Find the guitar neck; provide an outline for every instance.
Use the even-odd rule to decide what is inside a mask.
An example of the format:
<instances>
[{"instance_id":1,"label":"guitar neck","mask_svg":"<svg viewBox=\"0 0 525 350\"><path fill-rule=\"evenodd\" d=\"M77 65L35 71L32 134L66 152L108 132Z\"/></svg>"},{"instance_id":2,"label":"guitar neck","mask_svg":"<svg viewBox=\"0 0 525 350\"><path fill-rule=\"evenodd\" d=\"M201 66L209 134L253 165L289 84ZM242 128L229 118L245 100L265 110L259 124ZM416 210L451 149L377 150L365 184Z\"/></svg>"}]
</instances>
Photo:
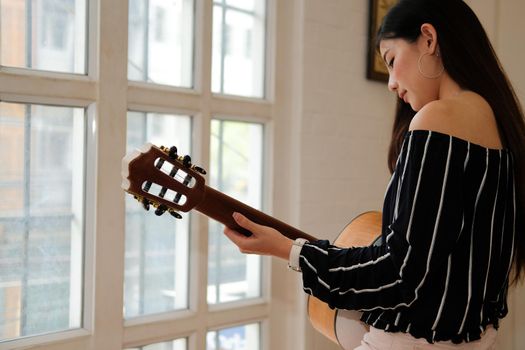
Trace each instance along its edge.
<instances>
[{"instance_id":1,"label":"guitar neck","mask_svg":"<svg viewBox=\"0 0 525 350\"><path fill-rule=\"evenodd\" d=\"M274 228L282 234L291 239L304 238L310 241L316 241L316 238L289 225L266 214L222 193L206 185L203 200L194 208L209 217L247 236L252 235L249 231L239 226L234 220L232 216L233 212L238 212L244 215L256 223Z\"/></svg>"}]
</instances>

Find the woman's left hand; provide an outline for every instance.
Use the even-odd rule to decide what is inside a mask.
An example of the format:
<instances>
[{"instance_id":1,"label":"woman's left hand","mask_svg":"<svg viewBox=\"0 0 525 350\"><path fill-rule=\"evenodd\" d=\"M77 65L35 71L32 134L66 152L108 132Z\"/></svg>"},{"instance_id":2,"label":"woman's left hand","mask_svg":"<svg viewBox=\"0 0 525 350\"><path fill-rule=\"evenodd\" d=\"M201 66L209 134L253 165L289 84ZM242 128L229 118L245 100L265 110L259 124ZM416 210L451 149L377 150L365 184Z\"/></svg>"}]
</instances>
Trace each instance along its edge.
<instances>
[{"instance_id":1,"label":"woman's left hand","mask_svg":"<svg viewBox=\"0 0 525 350\"><path fill-rule=\"evenodd\" d=\"M247 254L270 255L282 258L283 259L288 260L292 244L292 240L284 236L278 231L270 227L258 224L250 220L240 213L234 213L233 216L234 220L242 227L249 230L252 234L249 238L232 229L225 226L224 233L232 242L238 246L241 252Z\"/></svg>"}]
</instances>

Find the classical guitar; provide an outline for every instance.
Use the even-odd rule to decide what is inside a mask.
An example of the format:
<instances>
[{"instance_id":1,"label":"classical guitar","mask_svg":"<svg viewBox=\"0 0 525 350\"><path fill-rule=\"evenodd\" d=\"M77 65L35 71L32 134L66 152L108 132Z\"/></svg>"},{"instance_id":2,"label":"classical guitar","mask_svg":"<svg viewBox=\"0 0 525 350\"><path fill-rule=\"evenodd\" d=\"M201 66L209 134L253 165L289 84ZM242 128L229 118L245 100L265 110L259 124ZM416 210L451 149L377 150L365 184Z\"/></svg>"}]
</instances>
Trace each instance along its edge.
<instances>
[{"instance_id":1,"label":"classical guitar","mask_svg":"<svg viewBox=\"0 0 525 350\"><path fill-rule=\"evenodd\" d=\"M123 157L122 163L122 188L140 202L146 210L153 208L158 216L167 212L176 218L182 218L181 212L187 212L193 209L249 237L250 232L236 224L232 217L233 212L239 212L260 224L272 227L291 239L304 238L313 242L316 238L216 190L205 185L205 170L191 163L191 157L178 155L175 147L158 147L149 143ZM308 312L311 323L320 332L346 349L353 349L352 344L358 344L367 328L359 321L360 313L344 310L332 310L324 303L313 297L308 298ZM338 246L359 246L371 244L380 231L381 213L369 212L361 215L351 222L335 242Z\"/></svg>"}]
</instances>

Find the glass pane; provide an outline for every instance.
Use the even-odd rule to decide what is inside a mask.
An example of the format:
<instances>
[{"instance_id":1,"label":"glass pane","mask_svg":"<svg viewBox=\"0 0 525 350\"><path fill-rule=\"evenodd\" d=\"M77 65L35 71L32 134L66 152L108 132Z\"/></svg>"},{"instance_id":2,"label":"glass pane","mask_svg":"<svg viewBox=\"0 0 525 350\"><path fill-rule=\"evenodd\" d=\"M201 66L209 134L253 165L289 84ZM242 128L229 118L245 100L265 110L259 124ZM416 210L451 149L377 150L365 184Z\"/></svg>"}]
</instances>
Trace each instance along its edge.
<instances>
[{"instance_id":1,"label":"glass pane","mask_svg":"<svg viewBox=\"0 0 525 350\"><path fill-rule=\"evenodd\" d=\"M158 217L152 212L146 212L138 202L130 195L126 195L126 246L125 257L124 316L128 318L151 314L167 312L188 307L188 290L189 214L184 214L182 220L177 220L168 214ZM127 148L129 152L147 142L159 145L169 146L176 145L179 150L179 154L190 154L191 117L185 116L136 112L128 112Z\"/></svg>"},{"instance_id":2,"label":"glass pane","mask_svg":"<svg viewBox=\"0 0 525 350\"><path fill-rule=\"evenodd\" d=\"M219 93L260 98L264 98L265 74L265 42L266 20L265 10L266 0L254 0L242 1L231 1L233 5L244 8L251 7L252 11L248 11L225 5L221 2L214 2L213 25L212 83L212 92Z\"/></svg>"},{"instance_id":3,"label":"glass pane","mask_svg":"<svg viewBox=\"0 0 525 350\"><path fill-rule=\"evenodd\" d=\"M250 324L248 325L242 326L218 330L219 331L211 331L207 333L207 350L258 350L261 348L260 343L260 324Z\"/></svg>"},{"instance_id":4,"label":"glass pane","mask_svg":"<svg viewBox=\"0 0 525 350\"><path fill-rule=\"evenodd\" d=\"M262 194L263 125L259 124L229 121L212 120L211 130L210 186L255 208L260 209L262 205ZM261 261L259 256L241 254L236 246L227 239L222 232L224 227L215 221L209 220L209 245L208 286L207 299L210 304L229 302L249 298L259 297L261 293Z\"/></svg>"},{"instance_id":5,"label":"glass pane","mask_svg":"<svg viewBox=\"0 0 525 350\"><path fill-rule=\"evenodd\" d=\"M229 6L249 11L255 11L257 10L256 6L259 6L264 5L264 2L259 1L255 0L226 0L226 4Z\"/></svg>"},{"instance_id":6,"label":"glass pane","mask_svg":"<svg viewBox=\"0 0 525 350\"><path fill-rule=\"evenodd\" d=\"M86 37L87 29L87 0L0 0L0 65L61 72L85 74L87 50Z\"/></svg>"},{"instance_id":7,"label":"glass pane","mask_svg":"<svg viewBox=\"0 0 525 350\"><path fill-rule=\"evenodd\" d=\"M128 53L128 78L132 80L184 87L193 87L194 8L194 0L167 1L163 0L129 0L129 30Z\"/></svg>"},{"instance_id":8,"label":"glass pane","mask_svg":"<svg viewBox=\"0 0 525 350\"><path fill-rule=\"evenodd\" d=\"M187 340L188 339L184 338L183 339L179 339L171 341L152 344L147 345L139 347L127 348L124 350L186 350L187 348Z\"/></svg>"},{"instance_id":9,"label":"glass pane","mask_svg":"<svg viewBox=\"0 0 525 350\"><path fill-rule=\"evenodd\" d=\"M82 327L83 234L84 226L83 194L84 190L84 109L5 103L0 103L0 193L0 198L9 199L0 201L0 340Z\"/></svg>"}]
</instances>

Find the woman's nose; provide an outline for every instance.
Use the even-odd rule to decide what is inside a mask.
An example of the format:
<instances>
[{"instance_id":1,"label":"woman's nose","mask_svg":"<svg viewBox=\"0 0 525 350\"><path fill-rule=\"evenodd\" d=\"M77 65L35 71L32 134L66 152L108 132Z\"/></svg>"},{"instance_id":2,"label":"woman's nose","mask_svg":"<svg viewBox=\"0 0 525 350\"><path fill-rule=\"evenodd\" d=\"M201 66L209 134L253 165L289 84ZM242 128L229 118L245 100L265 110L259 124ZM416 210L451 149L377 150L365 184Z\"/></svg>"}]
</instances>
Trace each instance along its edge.
<instances>
[{"instance_id":1,"label":"woman's nose","mask_svg":"<svg viewBox=\"0 0 525 350\"><path fill-rule=\"evenodd\" d=\"M398 89L398 85L396 80L394 79L393 78L391 74L389 75L388 84L388 89L393 92L394 92Z\"/></svg>"}]
</instances>

